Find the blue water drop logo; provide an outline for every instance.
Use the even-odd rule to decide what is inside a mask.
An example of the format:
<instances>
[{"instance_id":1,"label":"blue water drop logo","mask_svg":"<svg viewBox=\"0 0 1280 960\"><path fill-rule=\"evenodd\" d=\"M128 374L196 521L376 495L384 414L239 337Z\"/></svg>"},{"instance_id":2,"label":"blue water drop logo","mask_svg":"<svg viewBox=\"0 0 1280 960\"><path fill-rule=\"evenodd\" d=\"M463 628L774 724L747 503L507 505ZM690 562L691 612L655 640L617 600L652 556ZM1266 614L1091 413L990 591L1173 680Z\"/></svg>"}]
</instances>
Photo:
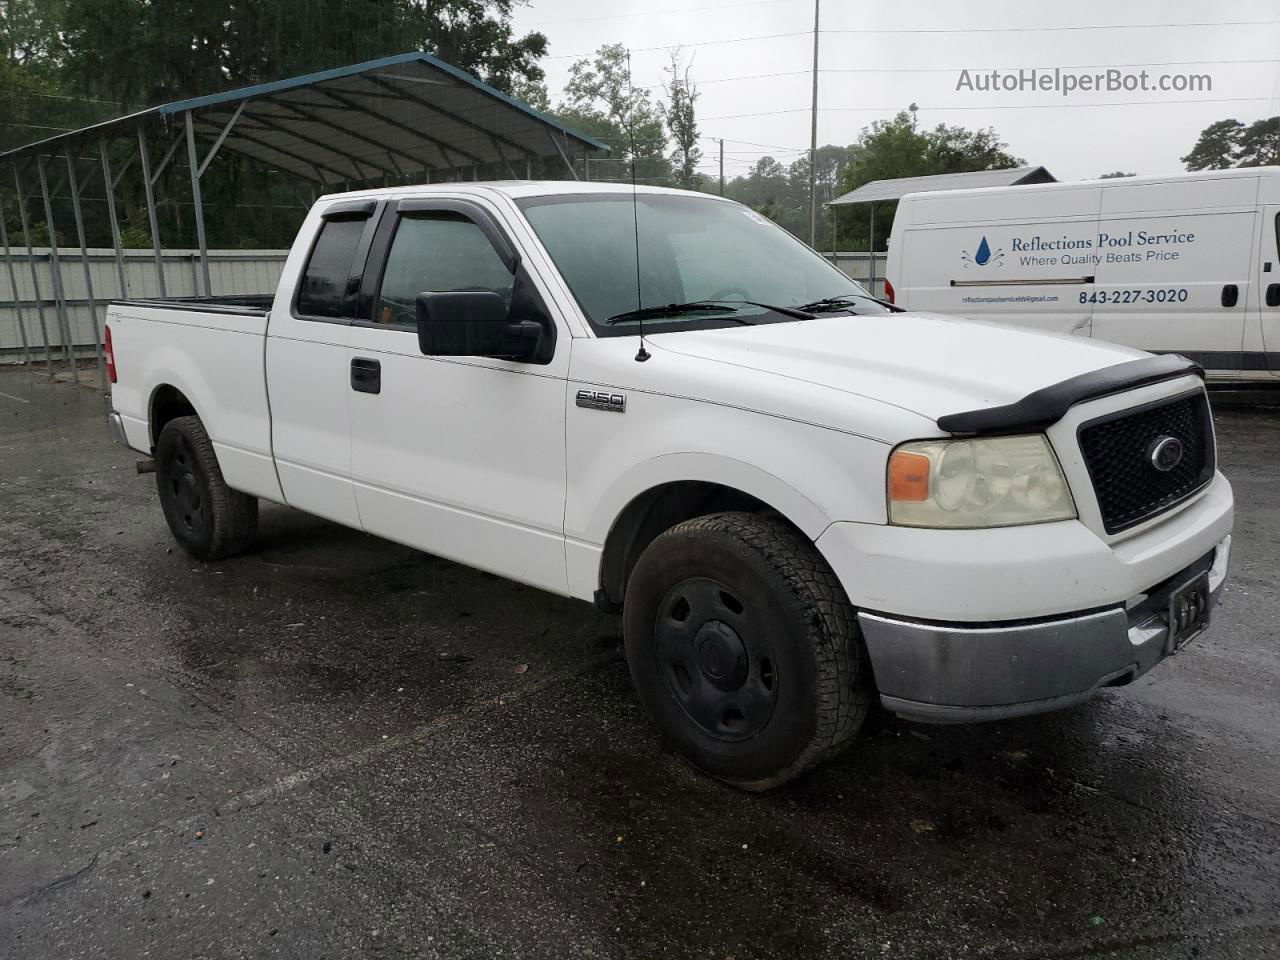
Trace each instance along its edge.
<instances>
[{"instance_id":1,"label":"blue water drop logo","mask_svg":"<svg viewBox=\"0 0 1280 960\"><path fill-rule=\"evenodd\" d=\"M977 265L982 266L986 265L991 259L991 251L987 239L984 234L974 256L974 261Z\"/></svg>"}]
</instances>

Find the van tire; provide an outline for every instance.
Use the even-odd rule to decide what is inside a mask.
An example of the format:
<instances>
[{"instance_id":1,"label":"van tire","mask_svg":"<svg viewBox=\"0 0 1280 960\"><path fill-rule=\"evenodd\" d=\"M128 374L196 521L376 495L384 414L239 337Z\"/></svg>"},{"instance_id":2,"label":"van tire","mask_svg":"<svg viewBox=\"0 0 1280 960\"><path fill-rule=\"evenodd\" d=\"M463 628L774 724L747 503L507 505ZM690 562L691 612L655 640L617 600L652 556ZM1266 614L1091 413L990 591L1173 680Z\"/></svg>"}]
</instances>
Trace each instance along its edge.
<instances>
[{"instance_id":1,"label":"van tire","mask_svg":"<svg viewBox=\"0 0 1280 960\"><path fill-rule=\"evenodd\" d=\"M240 553L252 543L256 535L258 519L258 498L231 489L225 482L210 439L198 416L184 416L169 421L161 431L155 449L157 487L164 515L174 538L186 553L200 560L217 560Z\"/></svg>"},{"instance_id":2,"label":"van tire","mask_svg":"<svg viewBox=\"0 0 1280 960\"><path fill-rule=\"evenodd\" d=\"M640 699L665 740L699 770L742 789L760 792L783 784L838 752L856 735L874 696L870 667L853 608L834 573L808 540L778 516L730 511L684 521L661 534L643 552L630 576L624 600L623 628L626 657Z\"/></svg>"}]
</instances>

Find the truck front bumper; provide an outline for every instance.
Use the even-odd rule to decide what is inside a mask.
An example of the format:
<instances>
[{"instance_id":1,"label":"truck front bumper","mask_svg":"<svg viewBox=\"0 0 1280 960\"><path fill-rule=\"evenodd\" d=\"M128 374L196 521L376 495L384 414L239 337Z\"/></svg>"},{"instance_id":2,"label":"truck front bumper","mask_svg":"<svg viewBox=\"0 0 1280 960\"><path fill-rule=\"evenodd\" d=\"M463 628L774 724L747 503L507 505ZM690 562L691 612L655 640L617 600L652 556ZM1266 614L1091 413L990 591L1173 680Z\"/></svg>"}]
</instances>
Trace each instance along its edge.
<instances>
[{"instance_id":1,"label":"truck front bumper","mask_svg":"<svg viewBox=\"0 0 1280 960\"><path fill-rule=\"evenodd\" d=\"M1215 606L1227 573L1231 539L1229 534L1207 553L1182 570L1124 604L1076 614L986 625L903 619L870 611L858 614L883 705L890 711L914 720L939 723L975 722L1034 714L1070 706L1088 700L1100 687L1126 685L1170 654L1167 608L1171 594L1208 571L1211 609Z\"/></svg>"}]
</instances>

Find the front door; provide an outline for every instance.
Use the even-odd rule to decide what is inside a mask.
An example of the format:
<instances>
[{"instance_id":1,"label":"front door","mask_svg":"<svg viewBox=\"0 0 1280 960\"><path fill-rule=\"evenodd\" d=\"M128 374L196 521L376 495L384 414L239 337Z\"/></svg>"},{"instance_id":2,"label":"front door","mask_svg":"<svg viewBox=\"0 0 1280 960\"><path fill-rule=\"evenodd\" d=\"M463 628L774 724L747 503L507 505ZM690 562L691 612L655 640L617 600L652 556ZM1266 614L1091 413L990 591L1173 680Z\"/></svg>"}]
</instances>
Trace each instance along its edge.
<instances>
[{"instance_id":1,"label":"front door","mask_svg":"<svg viewBox=\"0 0 1280 960\"><path fill-rule=\"evenodd\" d=\"M380 228L371 263L385 251L383 275L366 282L364 315L351 326L350 360L361 381L350 393L352 474L361 523L371 533L561 594L567 593L563 527L565 495L565 415L569 336L562 330L556 354L548 365L481 357L428 357L419 348L413 309L419 292L492 289L510 303L514 282L511 258L500 255L493 243L510 245L493 212L468 200L443 198L405 202L388 214Z\"/></svg>"}]
</instances>

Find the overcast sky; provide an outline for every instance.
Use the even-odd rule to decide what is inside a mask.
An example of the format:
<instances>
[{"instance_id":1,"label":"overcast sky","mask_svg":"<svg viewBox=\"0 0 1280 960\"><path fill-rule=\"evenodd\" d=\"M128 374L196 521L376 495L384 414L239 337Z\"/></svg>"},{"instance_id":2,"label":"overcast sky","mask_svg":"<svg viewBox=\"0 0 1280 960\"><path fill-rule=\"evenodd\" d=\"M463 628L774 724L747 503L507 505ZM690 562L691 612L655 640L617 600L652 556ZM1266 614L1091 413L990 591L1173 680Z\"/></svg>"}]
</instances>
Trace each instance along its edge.
<instances>
[{"instance_id":1,"label":"overcast sky","mask_svg":"<svg viewBox=\"0 0 1280 960\"><path fill-rule=\"evenodd\" d=\"M1075 0L1069 3L1030 0L845 2L823 0L820 75L818 143L852 143L863 127L916 101L922 125L994 126L1013 154L1049 168L1060 179L1090 178L1118 169L1150 175L1177 172L1203 126L1230 116L1246 122L1280 113L1280 3L1274 0ZM548 85L555 104L572 60L612 41L632 48L634 81L659 93L668 48L683 44L702 94L698 107L702 135L726 138L726 168L730 177L767 152L789 163L809 142L813 4L804 0L685 0L610 0L534 0L514 13L516 30L539 29L549 36ZM960 72L1025 67L1077 69L1088 74L1111 64L1131 72L1210 74L1213 88L1206 92L1077 92L1067 97L1055 92L982 93L956 90ZM717 144L706 141L703 171L714 175Z\"/></svg>"}]
</instances>

